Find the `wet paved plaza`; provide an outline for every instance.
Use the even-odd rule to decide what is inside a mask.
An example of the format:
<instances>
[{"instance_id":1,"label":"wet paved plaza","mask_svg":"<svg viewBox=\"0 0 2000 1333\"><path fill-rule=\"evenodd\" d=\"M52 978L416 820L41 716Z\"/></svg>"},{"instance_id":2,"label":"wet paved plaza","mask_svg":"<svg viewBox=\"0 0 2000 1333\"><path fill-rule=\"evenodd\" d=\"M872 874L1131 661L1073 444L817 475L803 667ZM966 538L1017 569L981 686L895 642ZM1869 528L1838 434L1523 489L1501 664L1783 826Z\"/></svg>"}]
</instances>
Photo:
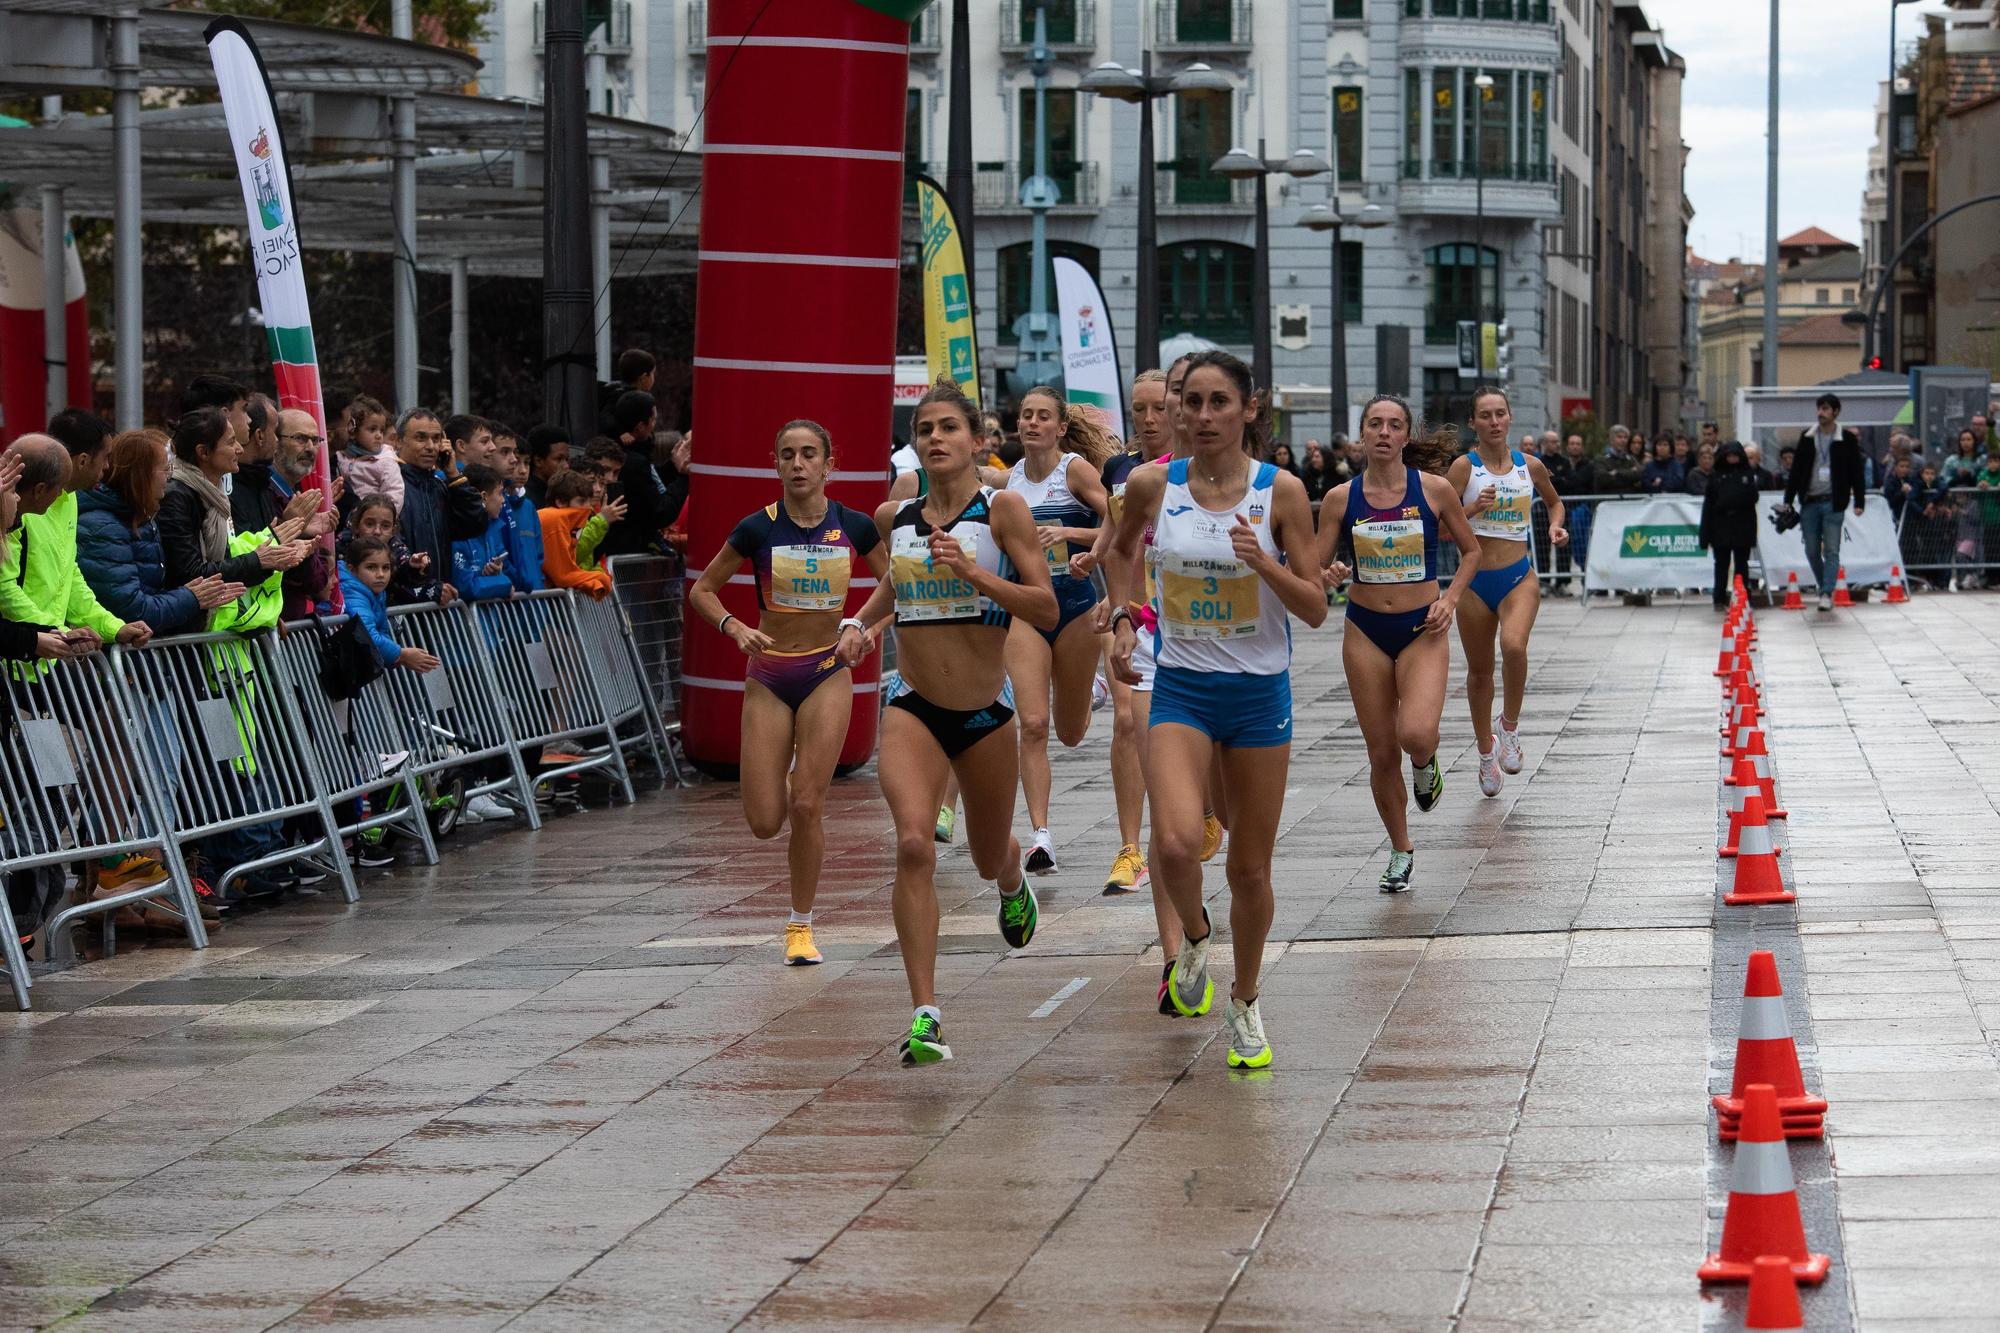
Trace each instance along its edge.
<instances>
[{"instance_id":1,"label":"wet paved plaza","mask_svg":"<svg viewBox=\"0 0 2000 1333\"><path fill-rule=\"evenodd\" d=\"M34 1014L0 1018L0 1326L222 1330L348 1323L411 1329L940 1328L1684 1329L1733 1326L1742 1298L1702 1300L1693 1271L1718 1234L1731 1150L1716 1145L1706 1094L1727 1088L1745 950L1777 951L1810 1081L1832 1101L1827 1142L1792 1147L1810 1238L1837 1266L1807 1304L1809 1328L1993 1329L2000 1320L2000 888L1999 598L1940 596L1826 616L1764 614L1764 670L1797 909L1717 907L1716 623L1705 602L1637 610L1551 601L1535 638L1524 773L1483 801L1460 689L1447 703L1444 803L1417 817L1417 892L1385 900L1373 887L1385 854L1332 630L1299 635L1295 752L1275 875L1278 908L1262 995L1277 1065L1265 1076L1227 1074L1218 1022L1159 1017L1150 902L1098 894L1116 845L1103 713L1083 748L1056 756L1059 874L1037 882L1044 922L1030 949L1009 955L961 847L943 859L940 989L955 1061L916 1071L895 1062L908 1007L888 909L894 840L870 776L835 785L817 930L826 966L783 969L784 847L748 839L730 785L644 795L636 808L558 818L539 834L471 829L439 867L365 876L360 907L300 901L223 928L206 954L148 949L40 981Z\"/></svg>"}]
</instances>

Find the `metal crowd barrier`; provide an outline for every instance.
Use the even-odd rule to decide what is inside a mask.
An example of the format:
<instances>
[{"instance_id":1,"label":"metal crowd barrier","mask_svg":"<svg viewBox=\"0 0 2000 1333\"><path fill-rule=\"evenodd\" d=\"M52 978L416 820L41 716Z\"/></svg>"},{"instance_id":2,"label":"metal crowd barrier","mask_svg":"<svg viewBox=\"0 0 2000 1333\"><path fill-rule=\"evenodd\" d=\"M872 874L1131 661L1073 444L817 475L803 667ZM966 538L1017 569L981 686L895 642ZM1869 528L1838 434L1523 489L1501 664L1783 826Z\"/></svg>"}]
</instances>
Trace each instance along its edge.
<instances>
[{"instance_id":1,"label":"metal crowd barrier","mask_svg":"<svg viewBox=\"0 0 2000 1333\"><path fill-rule=\"evenodd\" d=\"M626 617L641 679L645 682L666 735L680 730L684 565L678 557L618 555L604 562L613 579L613 596Z\"/></svg>"},{"instance_id":2,"label":"metal crowd barrier","mask_svg":"<svg viewBox=\"0 0 2000 1333\"><path fill-rule=\"evenodd\" d=\"M609 770L622 789L628 805L636 799L622 749L598 684L606 672L580 629L574 595L569 589L548 589L517 598L474 603L471 611L511 718L516 747L539 747L602 734L605 746L580 753L573 762L540 769L538 781L600 769Z\"/></svg>"},{"instance_id":3,"label":"metal crowd barrier","mask_svg":"<svg viewBox=\"0 0 2000 1333\"><path fill-rule=\"evenodd\" d=\"M157 751L140 738L153 719L143 720L120 694L116 673L105 655L77 661L9 664L0 701L0 878L9 885L44 868L109 856L141 852L156 855L168 873L159 883L103 896L56 913L40 930L46 940L67 941L67 923L88 915L102 914L108 950L115 948L115 914L119 908L149 900L181 916L191 947L205 948L207 940L189 874L174 836L149 754ZM30 969L7 896L0 893L0 955L19 1008L29 1009Z\"/></svg>"},{"instance_id":4,"label":"metal crowd barrier","mask_svg":"<svg viewBox=\"0 0 2000 1333\"><path fill-rule=\"evenodd\" d=\"M338 877L344 898L353 903L359 897L327 794L318 777L294 689L288 687L275 636L242 637L230 634L201 634L153 641L143 648L114 650L111 660L123 694L137 714L160 722L136 729L154 772L167 776L166 802L175 841L183 844L289 819L318 819L321 835L290 844L278 836L278 850L215 869L218 891L240 877L272 866L310 858Z\"/></svg>"},{"instance_id":5,"label":"metal crowd barrier","mask_svg":"<svg viewBox=\"0 0 2000 1333\"><path fill-rule=\"evenodd\" d=\"M642 746L649 752L656 774L662 782L669 781L669 766L672 762L672 781L678 784L680 775L677 761L671 761L671 741L651 691L647 690L627 614L614 598L594 599L581 594L572 596L578 623L604 673L597 679L614 734L637 722L637 729L618 738L617 743L625 751Z\"/></svg>"},{"instance_id":6,"label":"metal crowd barrier","mask_svg":"<svg viewBox=\"0 0 2000 1333\"><path fill-rule=\"evenodd\" d=\"M1906 573L1927 584L1955 591L1992 586L2000 577L1994 571L2000 564L2000 490L1961 487L1924 493L1920 503L1906 498L1898 515L1897 540Z\"/></svg>"},{"instance_id":7,"label":"metal crowd barrier","mask_svg":"<svg viewBox=\"0 0 2000 1333\"><path fill-rule=\"evenodd\" d=\"M454 769L476 765L489 772L504 768L504 776L475 779L463 787L462 798L511 790L531 830L542 824L534 797L534 782L525 765L490 656L483 650L470 605L461 601L447 607L428 605L394 608L389 612L394 638L406 647L422 648L440 659L442 666L428 674L392 669L378 682L394 702L390 713L402 724L401 747L410 751L412 768L427 781Z\"/></svg>"},{"instance_id":8,"label":"metal crowd barrier","mask_svg":"<svg viewBox=\"0 0 2000 1333\"><path fill-rule=\"evenodd\" d=\"M418 841L427 864L437 865L438 857L411 752L402 741L408 726L398 714L401 706L388 689L387 677L404 669L392 667L349 700L329 699L319 679L321 635L313 620L288 623L286 635L276 643L295 705L304 721L309 755L317 768L316 777L329 802L338 808L400 787L403 800L371 805L370 812L339 824L344 837L370 830L398 828ZM351 619L344 615L322 621L328 631L338 631Z\"/></svg>"}]
</instances>

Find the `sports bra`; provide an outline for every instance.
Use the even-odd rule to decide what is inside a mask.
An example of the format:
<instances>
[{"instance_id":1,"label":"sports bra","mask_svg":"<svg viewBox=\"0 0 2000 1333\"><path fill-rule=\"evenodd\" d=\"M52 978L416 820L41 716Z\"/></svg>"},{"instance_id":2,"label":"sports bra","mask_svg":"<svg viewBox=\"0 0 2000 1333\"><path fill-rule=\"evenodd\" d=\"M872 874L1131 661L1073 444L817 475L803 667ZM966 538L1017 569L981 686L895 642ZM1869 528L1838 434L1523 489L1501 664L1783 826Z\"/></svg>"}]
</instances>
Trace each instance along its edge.
<instances>
[{"instance_id":1,"label":"sports bra","mask_svg":"<svg viewBox=\"0 0 2000 1333\"><path fill-rule=\"evenodd\" d=\"M1494 486L1496 493L1492 506L1469 519L1475 536L1527 542L1531 535L1531 510L1535 489L1523 454L1518 450L1511 451L1511 465L1497 472L1488 469L1479 448L1467 453L1472 468L1461 501L1468 509L1488 485Z\"/></svg>"},{"instance_id":2,"label":"sports bra","mask_svg":"<svg viewBox=\"0 0 2000 1333\"><path fill-rule=\"evenodd\" d=\"M1352 549L1355 581L1368 584L1417 584L1435 581L1438 576L1438 522L1425 497L1420 473L1414 468L1407 468L1404 494L1399 504L1377 509L1366 498L1364 476L1355 476L1348 487L1347 506L1342 518L1341 544Z\"/></svg>"},{"instance_id":3,"label":"sports bra","mask_svg":"<svg viewBox=\"0 0 2000 1333\"><path fill-rule=\"evenodd\" d=\"M1026 500L1037 527L1087 528L1099 526L1099 515L1075 496L1069 486L1069 472L1076 455L1064 451L1047 476L1038 482L1027 477L1025 457L1009 469L1007 488ZM1069 541L1060 541L1044 549L1052 581L1070 580L1069 560L1073 552Z\"/></svg>"},{"instance_id":4,"label":"sports bra","mask_svg":"<svg viewBox=\"0 0 2000 1333\"><path fill-rule=\"evenodd\" d=\"M902 503L893 518L890 534L891 577L895 586L898 628L952 624L1009 625L1012 615L979 593L974 585L931 560L928 538L935 527L921 516L928 497L920 495ZM995 539L991 526L992 489L982 485L961 513L942 528L957 540L981 569L1010 581L1018 581L1014 567Z\"/></svg>"},{"instance_id":5,"label":"sports bra","mask_svg":"<svg viewBox=\"0 0 2000 1333\"><path fill-rule=\"evenodd\" d=\"M837 612L845 608L853 556L869 554L881 540L872 518L830 499L820 524L803 529L790 516L780 501L745 517L730 534L727 545L753 564L759 605L761 610L785 613Z\"/></svg>"},{"instance_id":6,"label":"sports bra","mask_svg":"<svg viewBox=\"0 0 2000 1333\"><path fill-rule=\"evenodd\" d=\"M1189 489L1188 460L1172 460L1153 531L1153 561L1157 577L1155 653L1160 666L1208 672L1276 675L1289 669L1291 653L1290 625L1282 601L1264 580L1236 557L1230 533L1239 514L1254 528L1260 546L1275 557L1281 555L1272 532L1273 490L1278 469L1270 463L1256 464L1243 498L1226 511L1209 510L1197 504Z\"/></svg>"}]
</instances>

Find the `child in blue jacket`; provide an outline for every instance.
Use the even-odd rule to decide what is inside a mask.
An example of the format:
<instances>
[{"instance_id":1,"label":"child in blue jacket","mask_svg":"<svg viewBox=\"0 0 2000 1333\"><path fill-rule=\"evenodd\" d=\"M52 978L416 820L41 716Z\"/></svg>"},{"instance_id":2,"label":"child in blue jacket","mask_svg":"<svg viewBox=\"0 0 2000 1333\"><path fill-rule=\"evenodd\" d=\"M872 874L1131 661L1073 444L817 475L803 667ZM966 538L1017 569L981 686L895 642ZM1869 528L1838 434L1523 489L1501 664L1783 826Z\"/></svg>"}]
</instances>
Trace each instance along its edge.
<instances>
[{"instance_id":1,"label":"child in blue jacket","mask_svg":"<svg viewBox=\"0 0 2000 1333\"><path fill-rule=\"evenodd\" d=\"M424 674L439 667L440 659L423 649L399 645L394 636L387 611L386 592L392 577L394 565L390 545L379 537L355 537L348 542L337 572L347 612L361 621L384 667L404 666Z\"/></svg>"},{"instance_id":2,"label":"child in blue jacket","mask_svg":"<svg viewBox=\"0 0 2000 1333\"><path fill-rule=\"evenodd\" d=\"M506 571L518 590L524 593L542 590L547 584L544 568L543 536L538 512L526 488L530 467L527 458L517 458L504 493L507 547L509 555Z\"/></svg>"},{"instance_id":3,"label":"child in blue jacket","mask_svg":"<svg viewBox=\"0 0 2000 1333\"><path fill-rule=\"evenodd\" d=\"M450 581L461 597L474 601L505 599L512 594L516 586L508 571L510 559L502 513L505 503L505 482L498 472L487 466L475 464L464 471L465 482L480 495L489 519L487 531L475 537L453 542L453 564Z\"/></svg>"}]
</instances>

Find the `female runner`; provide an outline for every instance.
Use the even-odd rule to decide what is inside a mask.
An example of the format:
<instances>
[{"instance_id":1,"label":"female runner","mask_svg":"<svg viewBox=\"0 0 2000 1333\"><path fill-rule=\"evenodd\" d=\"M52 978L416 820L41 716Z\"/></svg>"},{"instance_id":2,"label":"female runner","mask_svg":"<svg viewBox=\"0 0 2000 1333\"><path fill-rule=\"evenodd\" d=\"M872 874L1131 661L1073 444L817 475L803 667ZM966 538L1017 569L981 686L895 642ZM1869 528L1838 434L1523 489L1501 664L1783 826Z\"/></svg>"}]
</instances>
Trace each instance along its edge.
<instances>
[{"instance_id":1,"label":"female runner","mask_svg":"<svg viewBox=\"0 0 2000 1333\"><path fill-rule=\"evenodd\" d=\"M1136 679L1132 566L1151 524L1159 593L1147 773L1156 844L1155 881L1169 893L1186 940L1169 977L1169 999L1181 1014L1206 1013L1214 994L1206 962L1213 931L1202 900L1203 799L1210 759L1220 750L1223 783L1235 794L1235 821L1227 857L1235 976L1228 1017L1230 1067L1262 1068L1273 1060L1258 1008L1259 968L1273 913L1271 861L1288 776L1292 710L1288 613L1315 627L1325 620L1328 604L1316 573L1311 510L1299 479L1245 455L1244 441L1255 438L1257 416L1251 372L1233 355L1217 350L1198 353L1187 362L1180 410L1195 446L1191 458L1142 467L1130 478L1107 572L1113 584L1114 667L1128 683Z\"/></svg>"},{"instance_id":2,"label":"female runner","mask_svg":"<svg viewBox=\"0 0 2000 1333\"><path fill-rule=\"evenodd\" d=\"M1088 576L1098 561L1093 548L1109 506L1099 472L1117 447L1088 414L1069 405L1057 389L1040 385L1024 394L1017 425L1025 456L1007 473L1006 489L1025 500L1035 521L1059 607L1058 627L1048 632L1017 620L1007 636L1006 669L1013 687L1019 737L1021 779L1033 835L1024 868L1042 875L1058 869L1049 825L1052 782L1048 745L1052 712L1057 739L1069 749L1082 743L1091 717L1092 683L1102 651L1093 613L1100 599Z\"/></svg>"},{"instance_id":3,"label":"female runner","mask_svg":"<svg viewBox=\"0 0 2000 1333\"><path fill-rule=\"evenodd\" d=\"M1032 517L1020 497L983 486L974 453L979 446L979 411L950 380L941 380L920 400L914 425L915 443L929 485L924 496L881 506L874 523L889 550L891 571L859 615L866 625L897 615L899 684L882 711L880 782L897 830L897 869L892 909L915 1012L901 1049L904 1064L926 1064L951 1058L935 996L937 932L935 817L947 772L955 773L964 793L967 842L978 874L1000 887L1000 931L1011 948L1025 947L1035 932L1039 911L1011 831L1019 764L1003 652L1009 622L1015 616L1047 629L1057 624L1058 608ZM859 637L843 642L843 660L856 662L869 646Z\"/></svg>"},{"instance_id":4,"label":"female runner","mask_svg":"<svg viewBox=\"0 0 2000 1333\"><path fill-rule=\"evenodd\" d=\"M1464 590L1480 567L1481 547L1450 483L1444 478L1447 450L1434 440L1414 441L1412 412L1401 398L1379 394L1364 407L1360 436L1366 464L1360 475L1328 492L1322 504L1318 547L1327 587L1337 587L1352 575L1343 640L1343 665L1370 759L1372 793L1391 845L1391 857L1377 887L1386 894L1409 890L1414 860L1399 769L1399 755L1409 755L1419 810L1431 810L1444 789L1436 754L1449 665L1447 632ZM1462 563L1450 587L1439 596L1437 551L1440 526L1460 545Z\"/></svg>"},{"instance_id":5,"label":"female runner","mask_svg":"<svg viewBox=\"0 0 2000 1333\"><path fill-rule=\"evenodd\" d=\"M1542 599L1531 561L1532 497L1538 491L1549 512L1551 544L1566 545L1565 507L1540 459L1508 448L1511 408L1504 390L1487 386L1474 390L1472 423L1477 441L1473 449L1452 463L1448 476L1487 552L1458 621L1467 661L1467 696L1479 751L1479 782L1484 796L1496 797L1502 788L1502 773L1518 774L1524 763L1517 729L1525 694L1528 640ZM1492 714L1495 630L1500 641L1504 698L1496 753Z\"/></svg>"},{"instance_id":6,"label":"female runner","mask_svg":"<svg viewBox=\"0 0 2000 1333\"><path fill-rule=\"evenodd\" d=\"M789 860L791 915L785 931L787 965L821 963L812 935L811 918L824 851L823 804L852 715L852 676L837 650L866 642L861 621L843 618L853 556L862 556L878 581L886 576L889 561L872 519L825 495L834 452L827 430L811 420L793 420L779 431L774 452L783 498L741 520L688 596L696 612L735 642L748 658L741 729L741 799L753 837L769 840L790 823ZM724 610L720 592L746 559L753 563L760 613L756 628Z\"/></svg>"},{"instance_id":7,"label":"female runner","mask_svg":"<svg viewBox=\"0 0 2000 1333\"><path fill-rule=\"evenodd\" d=\"M1132 893L1148 877L1147 860L1140 843L1145 795L1141 753L1150 707L1150 665L1141 670L1143 688L1126 683L1110 667L1109 618L1112 604L1107 600L1099 604L1097 629L1104 637L1105 673L1111 693L1114 719L1111 752L1111 772L1121 845L1103 889L1106 895ZM1101 561L1122 511L1123 498L1129 475L1136 467L1169 453L1173 441L1166 409L1166 374L1150 369L1137 375L1131 389L1133 434L1127 451L1114 455L1103 467L1100 479L1107 493L1107 526L1099 533L1098 556Z\"/></svg>"}]
</instances>

